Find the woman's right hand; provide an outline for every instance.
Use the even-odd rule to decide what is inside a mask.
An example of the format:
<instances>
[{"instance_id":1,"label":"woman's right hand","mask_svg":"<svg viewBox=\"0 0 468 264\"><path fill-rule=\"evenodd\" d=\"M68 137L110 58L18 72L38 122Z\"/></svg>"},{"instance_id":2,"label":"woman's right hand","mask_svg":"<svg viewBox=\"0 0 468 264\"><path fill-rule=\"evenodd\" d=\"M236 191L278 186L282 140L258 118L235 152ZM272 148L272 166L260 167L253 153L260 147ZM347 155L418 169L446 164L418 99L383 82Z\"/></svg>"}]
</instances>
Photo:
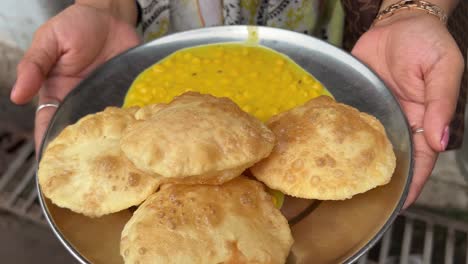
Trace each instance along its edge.
<instances>
[{"instance_id":1,"label":"woman's right hand","mask_svg":"<svg viewBox=\"0 0 468 264\"><path fill-rule=\"evenodd\" d=\"M123 18L121 19L109 10L98 8L83 4L74 4L41 26L36 32L31 46L17 66L17 81L11 93L11 100L17 104L24 104L31 100L35 95L39 93L39 104L57 101L61 102L66 95L84 78L98 66L120 53L140 43L140 40L133 25ZM36 149L37 151L46 129L56 109L49 107L37 112L35 122L35 135Z\"/></svg>"}]
</instances>

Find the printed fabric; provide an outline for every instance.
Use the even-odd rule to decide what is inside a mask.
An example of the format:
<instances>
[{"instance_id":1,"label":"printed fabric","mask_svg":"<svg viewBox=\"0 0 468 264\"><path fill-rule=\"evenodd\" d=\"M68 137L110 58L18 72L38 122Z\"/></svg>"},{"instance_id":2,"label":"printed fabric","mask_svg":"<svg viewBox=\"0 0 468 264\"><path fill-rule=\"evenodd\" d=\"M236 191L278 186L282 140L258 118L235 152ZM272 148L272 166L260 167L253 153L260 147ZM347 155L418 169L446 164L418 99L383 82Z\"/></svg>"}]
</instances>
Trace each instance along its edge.
<instances>
[{"instance_id":1,"label":"printed fabric","mask_svg":"<svg viewBox=\"0 0 468 264\"><path fill-rule=\"evenodd\" d=\"M221 0L137 0L141 10L141 24L145 42L171 33L204 27L227 25L260 25L286 29L318 37L340 47L342 46L344 19L343 9L339 0Z\"/></svg>"}]
</instances>

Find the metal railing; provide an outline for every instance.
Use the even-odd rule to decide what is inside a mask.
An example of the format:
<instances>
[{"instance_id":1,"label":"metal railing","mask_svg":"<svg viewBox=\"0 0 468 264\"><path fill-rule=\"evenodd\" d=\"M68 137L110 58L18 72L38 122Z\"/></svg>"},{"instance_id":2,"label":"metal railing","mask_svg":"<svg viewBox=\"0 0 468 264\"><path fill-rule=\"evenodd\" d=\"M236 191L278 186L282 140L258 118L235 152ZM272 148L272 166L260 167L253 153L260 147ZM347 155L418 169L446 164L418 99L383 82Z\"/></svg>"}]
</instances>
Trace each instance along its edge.
<instances>
[{"instance_id":1,"label":"metal railing","mask_svg":"<svg viewBox=\"0 0 468 264\"><path fill-rule=\"evenodd\" d=\"M4 210L14 214L22 218L26 218L42 225L46 224L41 211L35 186L35 171L34 144L32 140L26 140L19 146L15 152L15 157L9 164L6 170L0 177L0 210Z\"/></svg>"},{"instance_id":2,"label":"metal railing","mask_svg":"<svg viewBox=\"0 0 468 264\"><path fill-rule=\"evenodd\" d=\"M468 223L455 220L417 208L411 208L398 217L396 221L393 225L384 235L381 241L363 257L356 263L363 264L398 264L441 263L450 264L468 263Z\"/></svg>"}]
</instances>

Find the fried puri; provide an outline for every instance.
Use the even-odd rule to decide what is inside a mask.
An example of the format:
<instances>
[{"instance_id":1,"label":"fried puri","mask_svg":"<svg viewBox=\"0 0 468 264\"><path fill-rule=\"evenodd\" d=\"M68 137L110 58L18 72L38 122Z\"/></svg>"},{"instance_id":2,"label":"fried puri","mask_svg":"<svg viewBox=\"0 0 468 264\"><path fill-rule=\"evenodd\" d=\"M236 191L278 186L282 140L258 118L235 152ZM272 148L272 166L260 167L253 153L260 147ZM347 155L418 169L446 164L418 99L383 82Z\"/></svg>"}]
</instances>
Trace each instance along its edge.
<instances>
[{"instance_id":1,"label":"fried puri","mask_svg":"<svg viewBox=\"0 0 468 264\"><path fill-rule=\"evenodd\" d=\"M137 169L121 150L119 143L123 130L135 121L134 116L136 108L124 109L109 107L102 112L86 116L76 123L65 128L48 146L44 153L38 169L38 178L42 191L54 204L91 217L97 217L122 210L139 204L155 191L159 185L159 179L154 176Z\"/></svg>"},{"instance_id":2,"label":"fried puri","mask_svg":"<svg viewBox=\"0 0 468 264\"><path fill-rule=\"evenodd\" d=\"M279 190L289 195L302 198L325 200L343 200L389 182L391 178L396 165L396 161L391 142L387 138L385 130L381 123L373 116L359 111L350 106L339 103L326 96L321 96L308 102L304 105L290 110L272 118L267 124L277 136L277 143L270 156L252 167L251 171L255 177L271 188Z\"/></svg>"},{"instance_id":3,"label":"fried puri","mask_svg":"<svg viewBox=\"0 0 468 264\"><path fill-rule=\"evenodd\" d=\"M120 251L126 263L260 263L284 263L292 245L293 240L287 220L273 204L271 197L260 183L241 176L220 186L198 185L164 185L161 190L151 196L140 206L126 225L122 233Z\"/></svg>"},{"instance_id":4,"label":"fried puri","mask_svg":"<svg viewBox=\"0 0 468 264\"><path fill-rule=\"evenodd\" d=\"M136 120L146 120L150 119L158 112L166 106L166 104L152 104L139 108L136 110L134 115ZM132 109L130 108L129 108L127 109Z\"/></svg>"},{"instance_id":5,"label":"fried puri","mask_svg":"<svg viewBox=\"0 0 468 264\"><path fill-rule=\"evenodd\" d=\"M181 183L220 184L240 175L246 169L270 154L275 142L275 136L269 128L256 118L244 112L231 100L193 92L189 92L175 98L172 102L160 109L148 119L133 126L125 131L121 141L121 148L130 160L139 168L150 173L155 173L164 177L166 181Z\"/></svg>"}]
</instances>

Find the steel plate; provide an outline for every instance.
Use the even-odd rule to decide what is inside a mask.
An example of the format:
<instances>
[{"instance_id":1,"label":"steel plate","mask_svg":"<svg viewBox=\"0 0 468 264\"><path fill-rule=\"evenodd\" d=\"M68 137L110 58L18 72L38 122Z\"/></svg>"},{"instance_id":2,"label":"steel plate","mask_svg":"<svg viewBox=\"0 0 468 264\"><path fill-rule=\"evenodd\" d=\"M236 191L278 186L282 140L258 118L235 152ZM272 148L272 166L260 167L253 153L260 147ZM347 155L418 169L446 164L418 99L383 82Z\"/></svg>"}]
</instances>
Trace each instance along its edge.
<instances>
[{"instance_id":1,"label":"steel plate","mask_svg":"<svg viewBox=\"0 0 468 264\"><path fill-rule=\"evenodd\" d=\"M252 28L257 31L259 43L287 55L312 74L329 89L336 99L375 116L384 124L397 156L397 168L390 183L345 201L319 202L287 198L283 210L290 222L295 242L287 263L350 263L354 261L376 243L397 216L405 200L412 175L412 144L409 127L401 108L392 94L383 83L372 71L349 54L322 41L305 35L283 30L263 27L230 26L194 30L167 36L133 49L113 59L95 71L86 79L67 97L54 116L44 140L42 148L66 126L75 122L84 115L102 110L107 106L120 106L131 83L142 70L179 49L197 45L225 42L241 42L246 41ZM58 238L73 255L82 263L123 263L119 253L119 241L121 229L130 216L130 210L96 219L88 218L55 206L48 200L44 198L38 186L44 212L49 223Z\"/></svg>"}]
</instances>

